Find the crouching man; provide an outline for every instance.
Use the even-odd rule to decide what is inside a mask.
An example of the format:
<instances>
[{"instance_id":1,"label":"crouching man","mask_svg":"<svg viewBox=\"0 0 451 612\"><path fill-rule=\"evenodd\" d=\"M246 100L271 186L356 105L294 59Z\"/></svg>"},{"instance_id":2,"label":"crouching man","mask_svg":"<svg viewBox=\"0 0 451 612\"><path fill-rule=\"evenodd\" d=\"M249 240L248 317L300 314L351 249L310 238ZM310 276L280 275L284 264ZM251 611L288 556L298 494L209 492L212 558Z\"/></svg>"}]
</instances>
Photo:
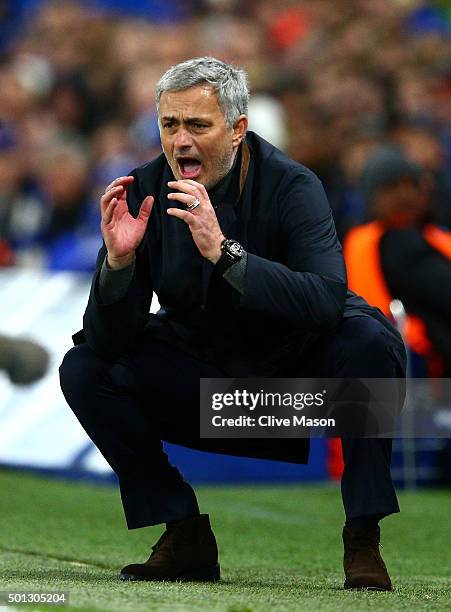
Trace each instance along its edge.
<instances>
[{"instance_id":1,"label":"crouching man","mask_svg":"<svg viewBox=\"0 0 451 612\"><path fill-rule=\"evenodd\" d=\"M195 492L168 460L161 439L206 451L303 463L308 459L308 440L211 440L199 438L199 379L232 376L380 378L405 376L405 350L399 334L380 313L347 289L345 266L324 189L314 174L247 129L248 87L245 72L213 58L196 58L170 68L157 85L157 105L163 154L109 185L101 199L103 246L100 250L82 331L74 336L76 346L66 354L60 370L62 391L79 421L117 475L127 523L130 529L165 523L167 528L146 562L124 566L119 577L125 580L217 580L220 576L217 547L207 514L200 514ZM343 534L344 546L345 588L391 589L391 581L379 552L379 520L399 510L390 472L391 439L342 439L345 467L341 487L346 518ZM155 315L148 315L153 291L157 294L162 309Z\"/></svg>"}]
</instances>

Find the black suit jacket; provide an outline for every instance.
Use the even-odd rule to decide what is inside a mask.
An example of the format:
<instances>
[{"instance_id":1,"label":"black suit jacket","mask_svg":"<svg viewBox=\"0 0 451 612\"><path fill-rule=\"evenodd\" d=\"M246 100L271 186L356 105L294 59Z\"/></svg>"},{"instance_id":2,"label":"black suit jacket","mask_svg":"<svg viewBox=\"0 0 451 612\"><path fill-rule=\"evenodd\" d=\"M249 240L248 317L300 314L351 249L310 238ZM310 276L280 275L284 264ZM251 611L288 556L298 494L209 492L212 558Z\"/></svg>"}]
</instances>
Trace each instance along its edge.
<instances>
[{"instance_id":1,"label":"black suit jacket","mask_svg":"<svg viewBox=\"0 0 451 612\"><path fill-rule=\"evenodd\" d=\"M135 217L146 194L154 194L155 202L145 237L138 249L134 277L127 293L121 301L108 305L102 304L98 289L99 271L106 254L105 246L100 249L88 304L83 321L83 335L73 337L76 342L86 340L97 353L107 359L114 359L133 346L134 339L146 332L171 339L173 333L197 327L202 318L212 344L228 342L221 335L221 329L233 330L233 340L237 345L213 347L212 358L231 375L272 375L278 370L286 355L294 347L300 349L315 335L332 330L345 317L374 311L363 299L348 291L344 260L325 193L319 180L314 174L250 131L246 137L250 152L249 168L239 205L219 205L216 212L224 234L239 241L248 253L244 295L240 294L221 278L216 278L213 265L200 255L184 222L168 215L166 211L169 206L167 181L174 179L163 154L131 173L136 178L127 193L128 206ZM158 296L162 310L158 315L148 315L153 290Z\"/></svg>"},{"instance_id":2,"label":"black suit jacket","mask_svg":"<svg viewBox=\"0 0 451 612\"><path fill-rule=\"evenodd\" d=\"M248 132L246 139L250 152L249 168L240 200L236 206L231 202L220 203L216 211L223 233L238 240L249 254L243 296L215 273L214 266L200 255L184 222L168 215L166 211L169 206L167 181L174 179L163 154L131 173L136 179L126 194L130 211L136 217L143 198L150 193L156 198L145 237L137 251L134 277L124 298L111 305L102 304L98 289L99 271L106 254L104 245L100 250L88 304L83 321L83 332L74 336L75 343L85 341L103 358L113 360L126 351L133 350L133 343L144 334L156 336L215 362L230 376L276 375L294 352L302 352L319 334L328 333L338 326L344 317L376 313L363 299L348 291L344 260L325 193L319 180L310 170L294 161L254 133ZM235 453L292 461L303 462L307 456L308 445L299 440L255 440L246 445L246 452ZM153 290L158 296L162 309L158 315L148 315ZM195 447L223 451L218 441L205 441ZM244 441L232 441L238 446Z\"/></svg>"}]
</instances>

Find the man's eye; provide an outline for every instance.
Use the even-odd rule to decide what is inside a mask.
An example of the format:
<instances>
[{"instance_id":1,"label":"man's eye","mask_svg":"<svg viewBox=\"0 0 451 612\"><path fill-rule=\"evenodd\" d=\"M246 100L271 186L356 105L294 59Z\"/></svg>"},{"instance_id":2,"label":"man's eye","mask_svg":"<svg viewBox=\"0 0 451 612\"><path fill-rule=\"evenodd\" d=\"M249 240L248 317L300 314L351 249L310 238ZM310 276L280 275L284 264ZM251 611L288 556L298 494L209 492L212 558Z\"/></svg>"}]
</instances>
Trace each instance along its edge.
<instances>
[{"instance_id":1,"label":"man's eye","mask_svg":"<svg viewBox=\"0 0 451 612\"><path fill-rule=\"evenodd\" d=\"M173 123L169 122L165 122L164 124L163 122L163 127L165 128L169 128L173 127Z\"/></svg>"},{"instance_id":2,"label":"man's eye","mask_svg":"<svg viewBox=\"0 0 451 612\"><path fill-rule=\"evenodd\" d=\"M200 123L194 123L194 127L197 129L200 129L208 127L204 124Z\"/></svg>"}]
</instances>

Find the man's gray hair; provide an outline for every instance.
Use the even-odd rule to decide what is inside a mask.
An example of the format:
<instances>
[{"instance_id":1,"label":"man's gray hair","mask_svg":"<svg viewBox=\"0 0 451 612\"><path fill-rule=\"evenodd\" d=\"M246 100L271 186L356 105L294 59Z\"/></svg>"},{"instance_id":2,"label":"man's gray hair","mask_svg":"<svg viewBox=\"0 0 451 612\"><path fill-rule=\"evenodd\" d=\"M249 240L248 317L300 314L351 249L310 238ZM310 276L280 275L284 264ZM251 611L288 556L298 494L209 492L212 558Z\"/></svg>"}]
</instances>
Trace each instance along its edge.
<instances>
[{"instance_id":1,"label":"man's gray hair","mask_svg":"<svg viewBox=\"0 0 451 612\"><path fill-rule=\"evenodd\" d=\"M218 102L229 128L233 127L241 114L248 115L249 90L246 72L212 57L201 57L182 62L172 67L166 71L157 83L156 92L156 104L159 113L159 104L162 93L168 91L178 91L204 84L211 85L218 95Z\"/></svg>"}]
</instances>

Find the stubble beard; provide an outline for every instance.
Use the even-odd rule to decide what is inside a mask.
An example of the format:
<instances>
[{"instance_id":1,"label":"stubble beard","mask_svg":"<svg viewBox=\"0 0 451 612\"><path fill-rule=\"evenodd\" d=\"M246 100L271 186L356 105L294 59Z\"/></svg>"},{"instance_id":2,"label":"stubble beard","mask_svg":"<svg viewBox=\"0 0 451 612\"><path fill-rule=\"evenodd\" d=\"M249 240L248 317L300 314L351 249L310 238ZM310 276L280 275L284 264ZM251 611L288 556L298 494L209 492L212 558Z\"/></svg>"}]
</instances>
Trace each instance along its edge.
<instances>
[{"instance_id":1,"label":"stubble beard","mask_svg":"<svg viewBox=\"0 0 451 612\"><path fill-rule=\"evenodd\" d=\"M217 158L212 166L216 170L215 175L210 181L206 181L205 185L204 185L207 190L209 190L215 187L230 171L233 165L237 151L235 151L231 148L227 154Z\"/></svg>"}]
</instances>

